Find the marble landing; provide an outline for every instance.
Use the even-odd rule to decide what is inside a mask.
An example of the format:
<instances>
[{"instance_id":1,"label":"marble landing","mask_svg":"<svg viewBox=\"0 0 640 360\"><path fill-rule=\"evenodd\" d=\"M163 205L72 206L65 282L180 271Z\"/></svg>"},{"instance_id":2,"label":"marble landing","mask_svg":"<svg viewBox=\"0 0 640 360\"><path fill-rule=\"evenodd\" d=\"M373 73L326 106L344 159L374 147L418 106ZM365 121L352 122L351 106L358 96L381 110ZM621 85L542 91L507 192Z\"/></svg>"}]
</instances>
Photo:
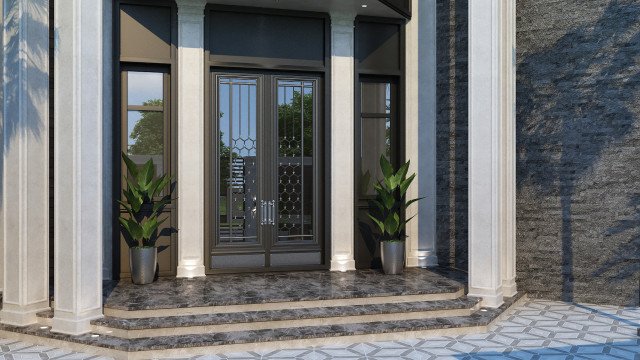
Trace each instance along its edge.
<instances>
[{"instance_id":1,"label":"marble landing","mask_svg":"<svg viewBox=\"0 0 640 360\"><path fill-rule=\"evenodd\" d=\"M130 311L257 304L364 298L453 293L463 291L465 287L464 282L460 281L462 275L449 270L432 270L409 268L401 275L386 275L376 270L361 270L343 273L323 271L241 274L224 274L192 279L162 278L150 285L140 286L134 285L126 280L122 280L106 294L105 309L110 309Z\"/></svg>"}]
</instances>

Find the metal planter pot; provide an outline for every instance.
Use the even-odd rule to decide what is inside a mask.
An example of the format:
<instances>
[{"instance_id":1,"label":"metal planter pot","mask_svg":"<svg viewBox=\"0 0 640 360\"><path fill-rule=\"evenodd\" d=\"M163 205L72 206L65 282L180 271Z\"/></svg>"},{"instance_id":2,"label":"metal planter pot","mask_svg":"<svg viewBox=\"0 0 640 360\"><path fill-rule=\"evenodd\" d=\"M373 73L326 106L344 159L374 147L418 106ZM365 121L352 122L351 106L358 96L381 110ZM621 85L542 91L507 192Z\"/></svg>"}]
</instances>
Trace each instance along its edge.
<instances>
[{"instance_id":1,"label":"metal planter pot","mask_svg":"<svg viewBox=\"0 0 640 360\"><path fill-rule=\"evenodd\" d=\"M129 248L130 256L130 266L132 281L135 284L141 285L153 283L155 276L157 261L157 247L147 247L145 248Z\"/></svg>"},{"instance_id":2,"label":"metal planter pot","mask_svg":"<svg viewBox=\"0 0 640 360\"><path fill-rule=\"evenodd\" d=\"M402 241L382 241L381 244L381 253L383 269L385 274L402 274L404 269L405 251L405 243Z\"/></svg>"}]
</instances>

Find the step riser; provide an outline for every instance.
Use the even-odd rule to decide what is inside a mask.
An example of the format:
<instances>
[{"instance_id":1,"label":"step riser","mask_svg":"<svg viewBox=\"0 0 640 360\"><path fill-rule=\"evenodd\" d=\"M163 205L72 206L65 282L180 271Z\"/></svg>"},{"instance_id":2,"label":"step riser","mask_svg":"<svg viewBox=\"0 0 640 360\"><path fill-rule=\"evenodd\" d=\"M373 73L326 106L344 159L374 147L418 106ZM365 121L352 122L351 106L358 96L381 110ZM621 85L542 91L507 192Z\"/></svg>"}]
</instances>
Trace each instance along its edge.
<instances>
[{"instance_id":1,"label":"step riser","mask_svg":"<svg viewBox=\"0 0 640 360\"><path fill-rule=\"evenodd\" d=\"M268 321L248 323L242 323L166 328L156 329L128 330L99 326L94 326L94 332L128 339L160 336L186 335L258 330L312 326L337 325L375 322L382 321L408 320L427 319L439 317L469 316L475 309L453 309L451 310L443 310L401 313L352 316L338 317L316 318L297 320L275 321Z\"/></svg>"},{"instance_id":2,"label":"step riser","mask_svg":"<svg viewBox=\"0 0 640 360\"><path fill-rule=\"evenodd\" d=\"M308 347L350 344L364 342L393 341L400 341L412 338L423 338L435 336L453 336L485 332L487 331L487 326L478 326L474 327L468 327L414 331L359 335L293 340L265 342L199 347L131 352L127 352L47 338L36 336L5 331L0 331L0 337L10 338L43 346L61 347L80 352L97 354L121 360L136 360L175 357L188 357L206 354L227 353L254 351L270 351L289 348L303 348Z\"/></svg>"},{"instance_id":3,"label":"step riser","mask_svg":"<svg viewBox=\"0 0 640 360\"><path fill-rule=\"evenodd\" d=\"M462 289L456 292L450 293L415 295L392 296L361 298L337 299L313 301L305 301L274 303L220 306L167 309L141 310L131 311L107 308L104 309L104 315L109 316L127 319L140 318L159 317L193 315L240 312L295 309L344 306L397 303L425 301L450 300L456 299L464 295L464 290Z\"/></svg>"}]
</instances>

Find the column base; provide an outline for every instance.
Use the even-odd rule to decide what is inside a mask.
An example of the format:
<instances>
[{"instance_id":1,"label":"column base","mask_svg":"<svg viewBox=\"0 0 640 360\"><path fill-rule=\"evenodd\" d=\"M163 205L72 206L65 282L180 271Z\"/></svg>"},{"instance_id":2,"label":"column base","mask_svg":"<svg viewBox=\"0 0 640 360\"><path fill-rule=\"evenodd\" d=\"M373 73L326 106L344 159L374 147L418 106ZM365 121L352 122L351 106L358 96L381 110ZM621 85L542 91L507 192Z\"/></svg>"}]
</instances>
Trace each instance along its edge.
<instances>
[{"instance_id":1,"label":"column base","mask_svg":"<svg viewBox=\"0 0 640 360\"><path fill-rule=\"evenodd\" d=\"M496 289L479 288L471 287L470 285L468 296L481 298L482 300L480 304L482 307L491 308L497 308L504 304L504 297L502 288L500 287Z\"/></svg>"},{"instance_id":2,"label":"column base","mask_svg":"<svg viewBox=\"0 0 640 360\"><path fill-rule=\"evenodd\" d=\"M54 314L51 331L53 332L71 335L80 335L88 333L92 331L92 326L90 322L93 320L103 317L102 308L90 310L78 315L72 312L65 311L54 309Z\"/></svg>"},{"instance_id":3,"label":"column base","mask_svg":"<svg viewBox=\"0 0 640 360\"><path fill-rule=\"evenodd\" d=\"M422 268L435 267L439 265L437 257L434 252L430 251L420 251L409 255L407 258L407 267L417 267Z\"/></svg>"},{"instance_id":4,"label":"column base","mask_svg":"<svg viewBox=\"0 0 640 360\"><path fill-rule=\"evenodd\" d=\"M43 301L25 306L21 306L13 304L3 303L3 307L0 313L0 322L4 324L16 326L25 326L37 323L38 321L36 314L39 312L45 311L50 309L48 301Z\"/></svg>"},{"instance_id":5,"label":"column base","mask_svg":"<svg viewBox=\"0 0 640 360\"><path fill-rule=\"evenodd\" d=\"M514 279L510 280L504 280L502 286L502 288L503 296L508 297L512 297L516 295L517 293L517 287L516 283Z\"/></svg>"},{"instance_id":6,"label":"column base","mask_svg":"<svg viewBox=\"0 0 640 360\"><path fill-rule=\"evenodd\" d=\"M330 271L339 272L344 272L357 270L355 268L355 260L351 259L343 259L337 258L339 259L331 260L331 264Z\"/></svg>"},{"instance_id":7,"label":"column base","mask_svg":"<svg viewBox=\"0 0 640 360\"><path fill-rule=\"evenodd\" d=\"M187 278L202 277L206 276L205 269L205 265L179 265L177 268L177 273L176 278Z\"/></svg>"}]
</instances>

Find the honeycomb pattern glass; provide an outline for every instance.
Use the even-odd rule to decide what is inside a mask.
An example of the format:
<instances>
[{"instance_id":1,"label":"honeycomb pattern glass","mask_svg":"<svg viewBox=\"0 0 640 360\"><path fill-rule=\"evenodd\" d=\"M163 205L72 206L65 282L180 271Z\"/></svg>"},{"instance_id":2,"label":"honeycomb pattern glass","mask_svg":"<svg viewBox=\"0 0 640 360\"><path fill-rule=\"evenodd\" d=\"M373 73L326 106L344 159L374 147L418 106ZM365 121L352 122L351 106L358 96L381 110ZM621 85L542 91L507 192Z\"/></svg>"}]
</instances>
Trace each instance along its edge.
<instances>
[{"instance_id":1,"label":"honeycomb pattern glass","mask_svg":"<svg viewBox=\"0 0 640 360\"><path fill-rule=\"evenodd\" d=\"M291 243L314 242L313 221L313 138L315 83L311 81L287 80L278 80L277 85L278 166L277 227L277 243Z\"/></svg>"},{"instance_id":2,"label":"honeycomb pattern glass","mask_svg":"<svg viewBox=\"0 0 640 360\"><path fill-rule=\"evenodd\" d=\"M223 244L254 243L258 241L257 232L258 228L257 209L258 198L257 169L257 79L253 78L233 77L220 77L218 82L219 166L218 170L219 222L219 242Z\"/></svg>"}]
</instances>

